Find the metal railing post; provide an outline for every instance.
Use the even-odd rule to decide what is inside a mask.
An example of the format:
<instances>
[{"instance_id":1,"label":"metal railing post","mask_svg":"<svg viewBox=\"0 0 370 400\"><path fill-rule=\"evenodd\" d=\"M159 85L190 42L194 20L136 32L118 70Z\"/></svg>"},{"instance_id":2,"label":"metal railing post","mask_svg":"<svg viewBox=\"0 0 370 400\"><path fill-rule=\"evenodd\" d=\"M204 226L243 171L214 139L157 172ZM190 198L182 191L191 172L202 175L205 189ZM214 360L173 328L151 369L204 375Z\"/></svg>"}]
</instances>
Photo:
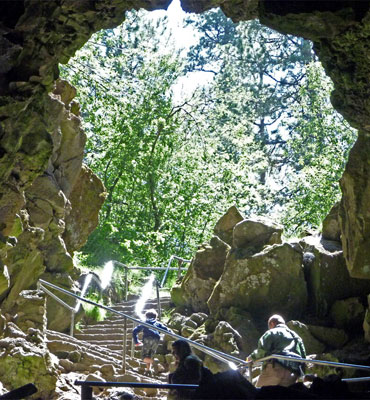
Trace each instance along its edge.
<instances>
[{"instance_id":1,"label":"metal railing post","mask_svg":"<svg viewBox=\"0 0 370 400\"><path fill-rule=\"evenodd\" d=\"M248 379L251 384L253 379L252 372L253 363L249 363L248 368L248 372L249 374Z\"/></svg>"},{"instance_id":2,"label":"metal railing post","mask_svg":"<svg viewBox=\"0 0 370 400\"><path fill-rule=\"evenodd\" d=\"M135 348L133 338L131 341L131 358L134 358L135 354L134 351L134 346Z\"/></svg>"},{"instance_id":3,"label":"metal railing post","mask_svg":"<svg viewBox=\"0 0 370 400\"><path fill-rule=\"evenodd\" d=\"M135 355L134 351L135 353L135 346L133 338L133 334L132 336L131 343L131 356L133 359ZM137 325L134 321L132 321L133 323L133 331Z\"/></svg>"},{"instance_id":4,"label":"metal railing post","mask_svg":"<svg viewBox=\"0 0 370 400\"><path fill-rule=\"evenodd\" d=\"M126 362L127 344L127 319L128 318L124 317L124 327L123 346L123 351L122 364L122 368L124 375L126 372Z\"/></svg>"},{"instance_id":5,"label":"metal railing post","mask_svg":"<svg viewBox=\"0 0 370 400\"><path fill-rule=\"evenodd\" d=\"M128 269L129 268L125 267L125 271L124 275L125 279L125 301L127 301L128 297Z\"/></svg>"},{"instance_id":6,"label":"metal railing post","mask_svg":"<svg viewBox=\"0 0 370 400\"><path fill-rule=\"evenodd\" d=\"M92 395L93 391L93 388L91 386L83 385L82 384L81 393L81 400L91 400L93 399Z\"/></svg>"},{"instance_id":7,"label":"metal railing post","mask_svg":"<svg viewBox=\"0 0 370 400\"><path fill-rule=\"evenodd\" d=\"M70 332L70 336L72 337L74 336L74 332L75 316L75 312L73 309L71 312L71 321Z\"/></svg>"},{"instance_id":8,"label":"metal railing post","mask_svg":"<svg viewBox=\"0 0 370 400\"><path fill-rule=\"evenodd\" d=\"M156 279L155 283L156 281L156 290L157 302L158 318L160 321L161 319L161 306L159 286L159 283Z\"/></svg>"}]
</instances>

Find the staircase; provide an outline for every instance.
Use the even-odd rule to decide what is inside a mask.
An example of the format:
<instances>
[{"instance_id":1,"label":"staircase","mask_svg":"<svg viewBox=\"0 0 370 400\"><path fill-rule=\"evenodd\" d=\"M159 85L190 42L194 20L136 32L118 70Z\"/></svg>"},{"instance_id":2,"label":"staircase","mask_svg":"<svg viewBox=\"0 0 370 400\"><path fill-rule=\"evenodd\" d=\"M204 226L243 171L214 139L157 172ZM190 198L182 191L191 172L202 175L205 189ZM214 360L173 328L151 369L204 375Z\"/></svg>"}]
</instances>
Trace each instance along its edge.
<instances>
[{"instance_id":1,"label":"staircase","mask_svg":"<svg viewBox=\"0 0 370 400\"><path fill-rule=\"evenodd\" d=\"M48 349L59 358L59 364L64 374L82 374L86 376L90 374L100 374L105 381L120 381L156 383L167 382L168 371L159 372L150 377L144 375L145 364L141 360L141 348L132 348L132 332L134 323L127 319L127 328L126 357L125 370L123 366L124 317L113 313L103 321L87 325L82 325L73 337L65 334L48 330L46 333ZM137 297L126 302L110 307L113 309L138 319L134 311ZM166 397L167 391L152 389L133 389L134 393L143 397L150 395L152 399ZM162 311L170 306L170 296L161 293L161 307ZM144 311L152 308L157 309L157 302L155 298L145 304ZM87 378L78 378L83 380Z\"/></svg>"},{"instance_id":2,"label":"staircase","mask_svg":"<svg viewBox=\"0 0 370 400\"><path fill-rule=\"evenodd\" d=\"M113 313L103 321L87 325L82 325L75 334L75 338L89 343L94 346L96 345L104 347L112 351L112 353L118 357L122 357L123 349L124 327L124 317ZM115 310L138 319L138 317L135 313L135 306L137 301L137 297L126 302L110 307ZM135 323L127 318L127 334L126 351L130 356L133 348L132 343L132 331ZM171 300L169 294L167 295L161 295L161 306L162 310L168 308ZM144 312L152 308L157 309L157 299L152 299L145 303ZM134 353L136 358L140 358L141 351L137 349Z\"/></svg>"}]
</instances>

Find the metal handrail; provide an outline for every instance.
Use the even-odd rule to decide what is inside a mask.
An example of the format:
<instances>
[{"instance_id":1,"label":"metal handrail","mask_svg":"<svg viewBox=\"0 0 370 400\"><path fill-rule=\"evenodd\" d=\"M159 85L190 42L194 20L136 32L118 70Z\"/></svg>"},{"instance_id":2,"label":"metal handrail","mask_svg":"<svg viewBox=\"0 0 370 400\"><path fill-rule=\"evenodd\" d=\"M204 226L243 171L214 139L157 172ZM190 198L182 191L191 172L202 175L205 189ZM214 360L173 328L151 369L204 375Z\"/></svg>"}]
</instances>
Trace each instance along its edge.
<instances>
[{"instance_id":1,"label":"metal handrail","mask_svg":"<svg viewBox=\"0 0 370 400\"><path fill-rule=\"evenodd\" d=\"M309 363L336 367L347 368L361 369L370 371L370 366L361 365L335 362L322 360L314 360L305 358L297 357L285 356L283 355L273 354L257 360L256 360L251 363L258 363L272 359L278 359L291 361L301 363Z\"/></svg>"},{"instance_id":2,"label":"metal handrail","mask_svg":"<svg viewBox=\"0 0 370 400\"><path fill-rule=\"evenodd\" d=\"M178 260L179 262L179 267L174 269L178 269L178 278L180 277L181 267L183 263L189 263L192 261L180 257L178 256L172 255L169 260L162 281L160 285L160 287L163 287L169 270L173 270L171 269L170 268L171 262L174 260Z\"/></svg>"},{"instance_id":3,"label":"metal handrail","mask_svg":"<svg viewBox=\"0 0 370 400\"><path fill-rule=\"evenodd\" d=\"M272 359L277 359L284 360L301 363L308 363L320 365L330 366L342 368L347 368L360 369L370 371L370 366L361 365L335 362L322 360L314 360L305 358L297 357L286 356L277 354L273 354L259 359L250 361L248 366L249 372L249 380L252 381L252 368L253 364L259 364ZM370 380L370 377L364 377L362 378L355 378L341 379L344 381L351 382L362 381L366 381Z\"/></svg>"},{"instance_id":4,"label":"metal handrail","mask_svg":"<svg viewBox=\"0 0 370 400\"><path fill-rule=\"evenodd\" d=\"M73 307L69 305L61 299L44 287L41 286L40 282L38 282L37 285L38 289L41 289L47 294L54 299L64 307L68 309L71 313L70 335L71 336L73 337L74 333L74 326L75 316L78 312L81 304L80 300L76 301L75 307ZM89 272L86 276L90 275L92 280L93 280L99 285L100 285L100 281L98 279L93 273Z\"/></svg>"},{"instance_id":5,"label":"metal handrail","mask_svg":"<svg viewBox=\"0 0 370 400\"><path fill-rule=\"evenodd\" d=\"M219 360L230 364L230 362L247 367L249 371L249 380L252 380L252 365L273 359L278 359L301 363L307 363L331 366L342 368L350 368L366 370L370 371L370 366L319 360L315 360L298 357L293 357L276 354L270 355L254 361L246 361L201 344L177 334L158 327L154 328L167 335L175 338L184 340L194 347ZM124 313L115 310L111 308L93 301L77 295L55 285L41 279L39 279L39 288L43 290L48 294L53 294L42 285L48 286L63 293L80 300L104 309L111 312L124 317L125 325L125 337L126 335L126 323L127 319L132 321L137 324L140 324L153 329L153 325L135 318ZM125 371L126 357L126 342L125 340L123 355L123 368ZM362 380L368 380L367 377ZM58 296L53 295L54 298Z\"/></svg>"},{"instance_id":6,"label":"metal handrail","mask_svg":"<svg viewBox=\"0 0 370 400\"><path fill-rule=\"evenodd\" d=\"M352 378L342 378L341 380L345 382L359 382L370 381L370 376L366 377L362 377Z\"/></svg>"},{"instance_id":7,"label":"metal handrail","mask_svg":"<svg viewBox=\"0 0 370 400\"><path fill-rule=\"evenodd\" d=\"M182 264L185 263L190 263L191 261L178 256L172 255L169 260L166 267L135 267L129 266L116 260L112 260L112 263L120 265L124 268L125 300L126 302L128 298L128 270L140 270L161 271L165 271L162 281L159 285L159 288L163 288L164 283L166 279L169 270L174 270L178 271L178 277L180 277L181 271L183 269ZM170 266L173 260L179 260L179 266L175 268L171 268Z\"/></svg>"},{"instance_id":8,"label":"metal handrail","mask_svg":"<svg viewBox=\"0 0 370 400\"><path fill-rule=\"evenodd\" d=\"M38 290L41 290L54 299L64 307L68 309L71 313L70 335L71 336L73 337L74 331L75 310L75 307L72 307L66 303L61 299L44 287L42 285L40 282L41 280L37 281L37 286Z\"/></svg>"},{"instance_id":9,"label":"metal handrail","mask_svg":"<svg viewBox=\"0 0 370 400\"><path fill-rule=\"evenodd\" d=\"M95 386L100 387L117 387L150 388L173 389L195 389L199 387L199 385L191 384L183 384L149 383L127 382L112 382L90 381L83 381L75 380L74 384L82 387L81 394L81 400L93 400L92 394L93 394L92 388Z\"/></svg>"},{"instance_id":10,"label":"metal handrail","mask_svg":"<svg viewBox=\"0 0 370 400\"><path fill-rule=\"evenodd\" d=\"M227 363L231 362L240 365L247 366L248 362L238 358L214 349L191 340L183 337L182 336L158 327L155 327L155 329L167 335L175 338L184 340L192 346L217 359L223 362ZM63 293L80 300L96 306L121 316L138 324L153 328L153 325L143 321L137 319L124 313L120 312L109 307L95 302L77 295L44 280L39 279L41 289L44 290L43 285L48 286ZM126 345L124 345L124 357L126 354ZM125 356L123 362L125 363Z\"/></svg>"}]
</instances>

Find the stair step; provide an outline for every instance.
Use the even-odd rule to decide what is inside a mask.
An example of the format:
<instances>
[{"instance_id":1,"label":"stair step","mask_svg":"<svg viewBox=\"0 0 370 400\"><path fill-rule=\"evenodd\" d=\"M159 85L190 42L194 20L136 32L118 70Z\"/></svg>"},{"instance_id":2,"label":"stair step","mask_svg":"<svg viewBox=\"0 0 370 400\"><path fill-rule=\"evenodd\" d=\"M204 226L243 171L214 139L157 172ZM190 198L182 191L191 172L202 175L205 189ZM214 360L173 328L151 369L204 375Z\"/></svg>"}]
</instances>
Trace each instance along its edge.
<instances>
[{"instance_id":1,"label":"stair step","mask_svg":"<svg viewBox=\"0 0 370 400\"><path fill-rule=\"evenodd\" d=\"M94 333L96 332L97 334L102 333L102 334L107 332L119 334L123 334L124 330L124 325L122 324L112 326L108 323L97 326L98 325L86 325L76 330L76 333L86 333L84 332ZM127 331L131 331L133 330L133 326L127 326Z\"/></svg>"},{"instance_id":2,"label":"stair step","mask_svg":"<svg viewBox=\"0 0 370 400\"><path fill-rule=\"evenodd\" d=\"M94 326L92 327L101 326L99 325L104 326L108 324L111 325L119 326L123 326L124 322L124 318L120 317L119 318L115 318L110 317L106 319L105 319L102 321L97 321L94 323L93 323L86 325L81 325L84 326ZM127 325L133 325L133 323L131 320L127 319Z\"/></svg>"},{"instance_id":3,"label":"stair step","mask_svg":"<svg viewBox=\"0 0 370 400\"><path fill-rule=\"evenodd\" d=\"M108 333L103 333L99 334L93 333L92 334L88 333L81 333L75 334L75 338L77 339L89 341L90 340L99 341L102 343L109 341L119 341L121 342L123 338L123 335L119 334L111 333L106 332ZM130 336L132 335L126 335L128 336L126 337Z\"/></svg>"},{"instance_id":4,"label":"stair step","mask_svg":"<svg viewBox=\"0 0 370 400\"><path fill-rule=\"evenodd\" d=\"M93 325L95 326L86 326L80 327L78 331L76 331L76 334L82 333L86 333L95 334L93 333L99 334L99 333L103 334L108 332L112 334L114 333L117 334L122 334L122 336L124 332L124 328L123 325L112 326L108 324L100 326Z\"/></svg>"},{"instance_id":5,"label":"stair step","mask_svg":"<svg viewBox=\"0 0 370 400\"><path fill-rule=\"evenodd\" d=\"M90 365L93 372L98 365L98 368L106 368L105 365L113 365L117 371L122 369L124 326L127 328L126 344L126 366L128 373L138 376L139 382L141 378L146 382L167 382L168 376L168 372L159 374L155 374L152 378L143 376L145 365L141 360L141 347L132 346L132 330L139 323L126 319L125 325L125 318L120 314L108 312L106 320L84 325L80 325L78 330L75 333L75 337L51 331L47 331L47 344L50 351L62 359L66 359L63 364L63 368L70 368L77 373L80 371L88 371ZM135 299L129 302L118 304L112 307L116 311L133 317L139 320L139 317L135 313L135 305L138 300ZM163 309L170 306L171 300L169 295L165 298L161 297L161 305ZM146 304L144 312L151 308L157 309L157 301L153 300ZM81 354L81 361L75 362L69 355L74 352ZM168 390L159 390L155 398L159 399L167 396ZM150 397L140 397L143 399L150 399Z\"/></svg>"}]
</instances>

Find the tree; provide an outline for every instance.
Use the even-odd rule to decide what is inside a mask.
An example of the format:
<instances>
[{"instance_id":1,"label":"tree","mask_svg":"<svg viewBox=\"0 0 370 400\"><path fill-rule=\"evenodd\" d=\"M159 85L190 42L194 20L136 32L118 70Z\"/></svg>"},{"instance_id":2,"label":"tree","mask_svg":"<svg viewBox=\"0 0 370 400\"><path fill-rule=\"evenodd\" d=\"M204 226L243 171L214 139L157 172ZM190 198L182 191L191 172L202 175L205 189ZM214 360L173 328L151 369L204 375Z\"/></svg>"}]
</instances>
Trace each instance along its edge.
<instances>
[{"instance_id":1,"label":"tree","mask_svg":"<svg viewBox=\"0 0 370 400\"><path fill-rule=\"evenodd\" d=\"M155 246L162 246L161 230L166 220L163 193L167 191L168 182L165 178L173 154L181 145L182 139L177 130L179 125L177 111L173 106L171 98L171 87L182 68L176 53L163 53L159 52L161 36L159 30L162 25L159 23L155 26L142 19L138 13L130 13L126 19L125 24L116 30L109 30L96 34L84 49L65 67L65 74L78 88L85 128L88 134L88 140L85 160L102 180L109 194L101 212L99 227L91 236L84 250L91 255L90 261L100 263L108 258L125 258L127 262L133 259L151 262Z\"/></svg>"},{"instance_id":2,"label":"tree","mask_svg":"<svg viewBox=\"0 0 370 400\"><path fill-rule=\"evenodd\" d=\"M238 136L237 131L252 144L242 151L245 160L247 152L254 165L249 164L249 179L243 182L244 191L240 189L236 195L236 204L249 216L254 214L271 215L284 223L291 233L299 228L317 227L339 194L338 180L343 169L348 150L353 142L354 132L330 105L329 96L332 88L321 67L315 60L311 43L300 38L280 34L253 21L234 24L219 10L212 10L204 15L189 18L187 22L198 30L201 36L199 43L190 49L188 71L212 71L214 78L208 91L211 106L207 120L212 130L216 126L219 132L227 132L230 136L222 141L226 151L236 154L238 146L230 146L230 141ZM315 132L307 152L302 145L307 139L308 131ZM304 170L298 160L303 157L309 160ZM328 159L322 152L324 145L328 147ZM327 165L319 173L318 165ZM318 112L322 107L325 118ZM342 149L338 154L338 142Z\"/></svg>"},{"instance_id":3,"label":"tree","mask_svg":"<svg viewBox=\"0 0 370 400\"><path fill-rule=\"evenodd\" d=\"M307 77L299 92L299 101L292 110L292 116L296 121L294 130L288 139L284 150L285 156L289 161L289 170L286 186L280 195L284 198L289 198L295 201L288 201L282 216L282 221L293 233L309 228L319 228L322 220L328 213L333 205L340 199L339 180L343 173L349 150L355 141L356 133L342 117L334 111L329 101L328 94L332 89L332 82L326 77L320 64L313 61L307 68Z\"/></svg>"}]
</instances>

